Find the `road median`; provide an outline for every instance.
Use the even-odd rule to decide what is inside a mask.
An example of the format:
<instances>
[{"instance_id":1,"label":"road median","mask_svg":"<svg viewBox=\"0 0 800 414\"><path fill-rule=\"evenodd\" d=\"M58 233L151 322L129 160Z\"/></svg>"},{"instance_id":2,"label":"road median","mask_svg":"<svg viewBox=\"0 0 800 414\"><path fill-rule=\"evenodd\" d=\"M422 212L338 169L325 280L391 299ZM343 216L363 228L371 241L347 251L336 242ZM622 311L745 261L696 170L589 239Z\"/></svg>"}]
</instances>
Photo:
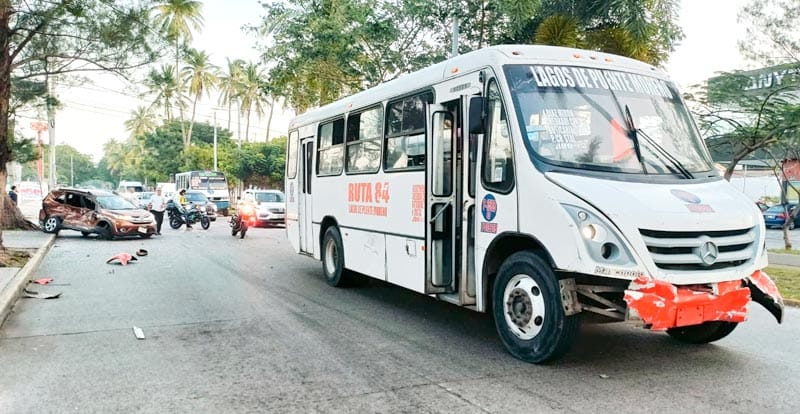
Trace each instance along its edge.
<instances>
[{"instance_id":1,"label":"road median","mask_svg":"<svg viewBox=\"0 0 800 414\"><path fill-rule=\"evenodd\" d=\"M32 275L39 266L53 244L55 239L55 235L51 234L43 238L43 243L36 248L36 251L26 264L15 273L4 287L0 287L0 327L4 323L6 319L10 314L21 293L28 283ZM15 248L12 243L8 243L10 240L6 237L4 232L4 240L6 243L6 247Z\"/></svg>"}]
</instances>

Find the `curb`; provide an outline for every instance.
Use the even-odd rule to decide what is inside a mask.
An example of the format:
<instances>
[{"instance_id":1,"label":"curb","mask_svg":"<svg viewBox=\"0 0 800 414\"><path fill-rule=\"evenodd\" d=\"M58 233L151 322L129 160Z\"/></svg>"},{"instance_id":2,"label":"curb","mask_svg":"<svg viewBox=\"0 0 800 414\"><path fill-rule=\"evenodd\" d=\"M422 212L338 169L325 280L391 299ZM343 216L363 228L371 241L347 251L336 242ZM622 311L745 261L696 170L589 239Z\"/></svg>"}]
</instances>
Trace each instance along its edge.
<instances>
[{"instance_id":1,"label":"curb","mask_svg":"<svg viewBox=\"0 0 800 414\"><path fill-rule=\"evenodd\" d=\"M54 243L55 239L55 235L51 234L46 242L38 248L36 252L20 271L9 281L7 288L0 292L0 326L2 326L6 319L10 314L20 294L29 281L32 274L38 267Z\"/></svg>"}]
</instances>

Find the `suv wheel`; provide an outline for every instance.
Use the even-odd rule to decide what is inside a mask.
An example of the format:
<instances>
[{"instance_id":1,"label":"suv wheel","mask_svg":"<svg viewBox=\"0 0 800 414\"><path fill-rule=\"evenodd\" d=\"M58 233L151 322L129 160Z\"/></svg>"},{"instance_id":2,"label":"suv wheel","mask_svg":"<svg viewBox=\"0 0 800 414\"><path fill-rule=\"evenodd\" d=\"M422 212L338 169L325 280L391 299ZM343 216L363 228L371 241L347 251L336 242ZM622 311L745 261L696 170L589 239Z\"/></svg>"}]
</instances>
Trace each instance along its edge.
<instances>
[{"instance_id":1,"label":"suv wheel","mask_svg":"<svg viewBox=\"0 0 800 414\"><path fill-rule=\"evenodd\" d=\"M58 217L54 216L50 216L45 218L43 225L43 231L47 233L57 233L60 228L61 221Z\"/></svg>"}]
</instances>

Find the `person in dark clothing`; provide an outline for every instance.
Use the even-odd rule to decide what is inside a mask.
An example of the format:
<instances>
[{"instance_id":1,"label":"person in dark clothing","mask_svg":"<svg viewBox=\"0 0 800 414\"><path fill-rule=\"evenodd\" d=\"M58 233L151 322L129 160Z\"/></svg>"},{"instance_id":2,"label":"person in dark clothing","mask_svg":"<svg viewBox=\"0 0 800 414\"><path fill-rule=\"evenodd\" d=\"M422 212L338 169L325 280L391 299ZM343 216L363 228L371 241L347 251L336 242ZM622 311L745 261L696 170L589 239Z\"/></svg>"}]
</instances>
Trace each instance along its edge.
<instances>
[{"instance_id":1,"label":"person in dark clothing","mask_svg":"<svg viewBox=\"0 0 800 414\"><path fill-rule=\"evenodd\" d=\"M16 191L16 186L12 185L11 189L8 194L15 206L17 205L18 201L18 194Z\"/></svg>"}]
</instances>

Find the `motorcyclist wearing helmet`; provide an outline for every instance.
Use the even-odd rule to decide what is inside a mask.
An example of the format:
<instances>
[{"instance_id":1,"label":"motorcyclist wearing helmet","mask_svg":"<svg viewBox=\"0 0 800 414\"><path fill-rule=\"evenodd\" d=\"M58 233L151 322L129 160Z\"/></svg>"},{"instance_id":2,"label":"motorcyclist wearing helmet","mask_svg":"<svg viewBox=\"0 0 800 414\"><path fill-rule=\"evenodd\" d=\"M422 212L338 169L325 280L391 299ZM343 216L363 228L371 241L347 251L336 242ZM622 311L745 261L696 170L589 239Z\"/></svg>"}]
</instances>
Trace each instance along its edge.
<instances>
[{"instance_id":1,"label":"motorcyclist wearing helmet","mask_svg":"<svg viewBox=\"0 0 800 414\"><path fill-rule=\"evenodd\" d=\"M188 214L188 210L185 206L188 202L185 195L187 190L181 189L177 195L176 200L176 207L183 217L188 230L192 228L190 223Z\"/></svg>"}]
</instances>

